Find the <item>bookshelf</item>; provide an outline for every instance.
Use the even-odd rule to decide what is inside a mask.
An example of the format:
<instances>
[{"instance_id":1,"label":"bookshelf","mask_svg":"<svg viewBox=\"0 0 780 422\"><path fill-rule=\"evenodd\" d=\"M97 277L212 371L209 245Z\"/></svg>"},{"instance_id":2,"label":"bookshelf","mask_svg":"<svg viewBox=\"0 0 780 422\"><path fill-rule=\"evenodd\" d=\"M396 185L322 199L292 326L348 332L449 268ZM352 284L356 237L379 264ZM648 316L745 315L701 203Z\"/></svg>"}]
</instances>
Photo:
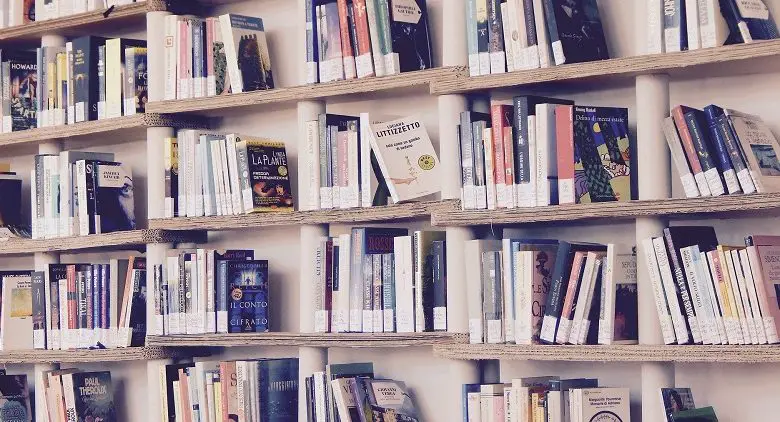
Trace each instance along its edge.
<instances>
[{"instance_id":1,"label":"bookshelf","mask_svg":"<svg viewBox=\"0 0 780 422\"><path fill-rule=\"evenodd\" d=\"M460 345L467 343L467 335L443 332L407 333L292 333L271 332L263 333L218 334L192 335L147 336L147 344L151 346L178 347L206 346L223 347L264 346L299 346L328 348L332 347L341 348L388 348L443 345L451 344Z\"/></svg>"},{"instance_id":2,"label":"bookshelf","mask_svg":"<svg viewBox=\"0 0 780 422\"><path fill-rule=\"evenodd\" d=\"M8 365L23 364L54 364L124 362L170 359L190 358L200 356L207 356L211 351L206 347L182 349L150 346L138 347L106 349L45 350L33 350L0 352L0 364Z\"/></svg>"},{"instance_id":3,"label":"bookshelf","mask_svg":"<svg viewBox=\"0 0 780 422\"><path fill-rule=\"evenodd\" d=\"M143 249L147 244L170 243L200 243L206 240L205 232L201 231L181 232L152 229L124 231L102 234L44 239L11 239L1 243L0 256L41 253L64 252L81 252L93 250L122 250Z\"/></svg>"}]
</instances>

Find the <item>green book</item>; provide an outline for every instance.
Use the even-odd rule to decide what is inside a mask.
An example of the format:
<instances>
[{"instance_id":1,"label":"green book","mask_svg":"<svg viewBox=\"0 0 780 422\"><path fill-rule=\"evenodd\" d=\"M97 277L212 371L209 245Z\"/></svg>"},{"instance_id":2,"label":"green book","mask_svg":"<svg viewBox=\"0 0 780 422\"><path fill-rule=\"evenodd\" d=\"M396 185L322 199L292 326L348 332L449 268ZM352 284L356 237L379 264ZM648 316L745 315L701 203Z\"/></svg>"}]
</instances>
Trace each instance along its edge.
<instances>
[{"instance_id":1,"label":"green book","mask_svg":"<svg viewBox=\"0 0 780 422\"><path fill-rule=\"evenodd\" d=\"M673 420L676 422L716 422L718 421L713 407L706 407L681 411L673 414Z\"/></svg>"}]
</instances>

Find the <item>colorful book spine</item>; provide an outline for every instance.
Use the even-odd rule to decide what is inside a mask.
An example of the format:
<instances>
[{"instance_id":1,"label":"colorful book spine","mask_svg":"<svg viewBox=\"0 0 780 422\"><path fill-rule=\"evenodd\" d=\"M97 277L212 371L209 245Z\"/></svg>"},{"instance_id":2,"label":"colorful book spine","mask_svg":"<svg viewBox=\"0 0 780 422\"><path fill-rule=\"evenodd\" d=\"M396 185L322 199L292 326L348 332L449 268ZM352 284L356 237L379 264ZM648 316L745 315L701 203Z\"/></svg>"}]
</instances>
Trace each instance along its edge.
<instances>
[{"instance_id":1,"label":"colorful book spine","mask_svg":"<svg viewBox=\"0 0 780 422\"><path fill-rule=\"evenodd\" d=\"M506 55L504 49L504 40L501 16L501 0L487 0L489 52L490 56L490 74L506 73Z\"/></svg>"},{"instance_id":2,"label":"colorful book spine","mask_svg":"<svg viewBox=\"0 0 780 422\"><path fill-rule=\"evenodd\" d=\"M576 202L574 162L574 148L573 117L573 106L567 105L559 105L555 107L555 117L557 157L558 187L559 204L572 204Z\"/></svg>"}]
</instances>

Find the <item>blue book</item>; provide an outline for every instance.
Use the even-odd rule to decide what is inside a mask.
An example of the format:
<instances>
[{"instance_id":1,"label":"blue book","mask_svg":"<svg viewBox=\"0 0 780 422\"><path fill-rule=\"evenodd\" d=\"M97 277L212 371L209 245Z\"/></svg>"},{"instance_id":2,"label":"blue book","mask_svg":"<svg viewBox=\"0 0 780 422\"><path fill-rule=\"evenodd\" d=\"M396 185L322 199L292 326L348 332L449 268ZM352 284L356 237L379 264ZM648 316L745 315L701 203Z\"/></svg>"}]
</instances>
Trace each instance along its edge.
<instances>
[{"instance_id":1,"label":"blue book","mask_svg":"<svg viewBox=\"0 0 780 422\"><path fill-rule=\"evenodd\" d=\"M723 109L712 104L707 106L703 109L705 117L709 130L711 142L713 149L712 151L715 155L717 165L726 183L726 187L729 194L737 193L741 191L735 170L731 160L724 135L718 127L717 119L724 114Z\"/></svg>"},{"instance_id":2,"label":"blue book","mask_svg":"<svg viewBox=\"0 0 780 422\"><path fill-rule=\"evenodd\" d=\"M305 0L306 28L306 50L307 72L307 83L315 83L319 82L319 74L318 70L319 58L319 45L317 32L318 28L317 29L316 0Z\"/></svg>"},{"instance_id":3,"label":"blue book","mask_svg":"<svg viewBox=\"0 0 780 422\"><path fill-rule=\"evenodd\" d=\"M258 388L259 406L261 413L259 422L298 422L299 362L297 358L287 358L283 359L270 359L258 361Z\"/></svg>"},{"instance_id":4,"label":"blue book","mask_svg":"<svg viewBox=\"0 0 780 422\"><path fill-rule=\"evenodd\" d=\"M252 261L228 261L226 267L229 292L228 327L228 333L253 332L269 332L268 311L268 260L254 260Z\"/></svg>"},{"instance_id":5,"label":"blue book","mask_svg":"<svg viewBox=\"0 0 780 422\"><path fill-rule=\"evenodd\" d=\"M462 404L463 422L469 422L469 412L476 414L480 414L480 399L481 384L463 384L462 389ZM477 394L477 399L474 404L473 408L471 407L472 403L469 402L469 393L473 393Z\"/></svg>"},{"instance_id":6,"label":"blue book","mask_svg":"<svg viewBox=\"0 0 780 422\"><path fill-rule=\"evenodd\" d=\"M217 316L217 332L222 333L228 332L228 300L229 296L227 272L227 261L250 260L254 259L254 250L225 250L223 251L214 251L214 266L216 295L215 308Z\"/></svg>"},{"instance_id":7,"label":"blue book","mask_svg":"<svg viewBox=\"0 0 780 422\"><path fill-rule=\"evenodd\" d=\"M764 7L758 7L747 10L740 9L737 0L721 0L722 11L731 33L728 42L737 43L749 43L756 40L764 40L775 39L780 37L777 26L773 19L769 10L764 3L759 0L752 5L759 5Z\"/></svg>"}]
</instances>

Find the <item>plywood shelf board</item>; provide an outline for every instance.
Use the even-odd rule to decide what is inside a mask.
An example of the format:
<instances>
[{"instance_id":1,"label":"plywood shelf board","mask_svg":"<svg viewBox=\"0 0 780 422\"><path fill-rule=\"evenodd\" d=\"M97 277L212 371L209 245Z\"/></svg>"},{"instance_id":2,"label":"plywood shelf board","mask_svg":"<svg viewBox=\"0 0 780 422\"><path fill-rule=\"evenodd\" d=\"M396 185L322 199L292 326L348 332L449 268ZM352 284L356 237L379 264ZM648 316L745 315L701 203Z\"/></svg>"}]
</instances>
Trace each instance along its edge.
<instances>
[{"instance_id":1,"label":"plywood shelf board","mask_svg":"<svg viewBox=\"0 0 780 422\"><path fill-rule=\"evenodd\" d=\"M272 89L267 90L181 100L169 100L149 102L146 107L148 112L169 113L196 112L241 108L261 105L321 99L333 97L390 91L418 87L423 87L429 90L429 86L435 81L449 80L455 78L464 71L459 67L445 67L424 70L383 77L372 77L333 82Z\"/></svg>"},{"instance_id":2,"label":"plywood shelf board","mask_svg":"<svg viewBox=\"0 0 780 422\"><path fill-rule=\"evenodd\" d=\"M466 68L459 77L437 80L431 84L431 93L436 95L463 93L501 88L506 88L558 82L573 81L587 82L597 80L610 80L631 78L638 75L651 74L675 73L692 68L780 55L780 40L773 40L714 48L700 49L680 52L626 57L590 62L563 65L544 68L499 74L470 77Z\"/></svg>"},{"instance_id":3,"label":"plywood shelf board","mask_svg":"<svg viewBox=\"0 0 780 422\"><path fill-rule=\"evenodd\" d=\"M630 219L649 216L700 215L735 212L780 209L780 193L769 193L765 194L735 195L725 195L717 197L685 198L620 202L608 202L588 204L573 204L542 207L492 210L466 210L434 211L432 218L432 225L440 226L508 225L553 222L578 221L596 219Z\"/></svg>"},{"instance_id":4,"label":"plywood shelf board","mask_svg":"<svg viewBox=\"0 0 780 422\"><path fill-rule=\"evenodd\" d=\"M151 345L174 347L206 346L215 347L275 346L335 347L349 348L426 346L437 344L453 343L464 344L467 340L467 335L442 332L410 333L406 334L402 333L284 333L272 332L270 333L252 333L152 336L147 337L147 343Z\"/></svg>"},{"instance_id":5,"label":"plywood shelf board","mask_svg":"<svg viewBox=\"0 0 780 422\"><path fill-rule=\"evenodd\" d=\"M204 356L208 354L208 349L200 348L178 349L153 346L149 347L138 347L107 349L96 349L54 350L29 350L0 352L0 364L28 364L51 363L81 363L96 362L105 363L121 361L140 361Z\"/></svg>"},{"instance_id":6,"label":"plywood shelf board","mask_svg":"<svg viewBox=\"0 0 780 422\"><path fill-rule=\"evenodd\" d=\"M72 252L99 249L132 249L136 247L142 247L148 244L161 243L204 242L206 238L205 232L200 231L180 232L150 229L148 230L141 230L123 231L105 234L48 239L10 239L4 242L0 242L0 255L18 255L42 252Z\"/></svg>"},{"instance_id":7,"label":"plywood shelf board","mask_svg":"<svg viewBox=\"0 0 780 422\"><path fill-rule=\"evenodd\" d=\"M780 345L671 345L667 346L639 345L588 345L582 346L560 345L470 344L466 345L443 344L434 346L434 354L439 357L462 360L523 360L601 362L664 362L697 363L763 363L780 362Z\"/></svg>"},{"instance_id":8,"label":"plywood shelf board","mask_svg":"<svg viewBox=\"0 0 780 422\"><path fill-rule=\"evenodd\" d=\"M309 224L331 224L340 223L345 224L379 222L391 222L427 218L433 213L439 210L448 211L455 211L459 205L458 201L428 201L364 208L287 212L272 212L233 216L193 217L181 217L165 219L150 219L149 224L150 228L172 230L209 230L216 231L278 226L291 226Z\"/></svg>"}]
</instances>

